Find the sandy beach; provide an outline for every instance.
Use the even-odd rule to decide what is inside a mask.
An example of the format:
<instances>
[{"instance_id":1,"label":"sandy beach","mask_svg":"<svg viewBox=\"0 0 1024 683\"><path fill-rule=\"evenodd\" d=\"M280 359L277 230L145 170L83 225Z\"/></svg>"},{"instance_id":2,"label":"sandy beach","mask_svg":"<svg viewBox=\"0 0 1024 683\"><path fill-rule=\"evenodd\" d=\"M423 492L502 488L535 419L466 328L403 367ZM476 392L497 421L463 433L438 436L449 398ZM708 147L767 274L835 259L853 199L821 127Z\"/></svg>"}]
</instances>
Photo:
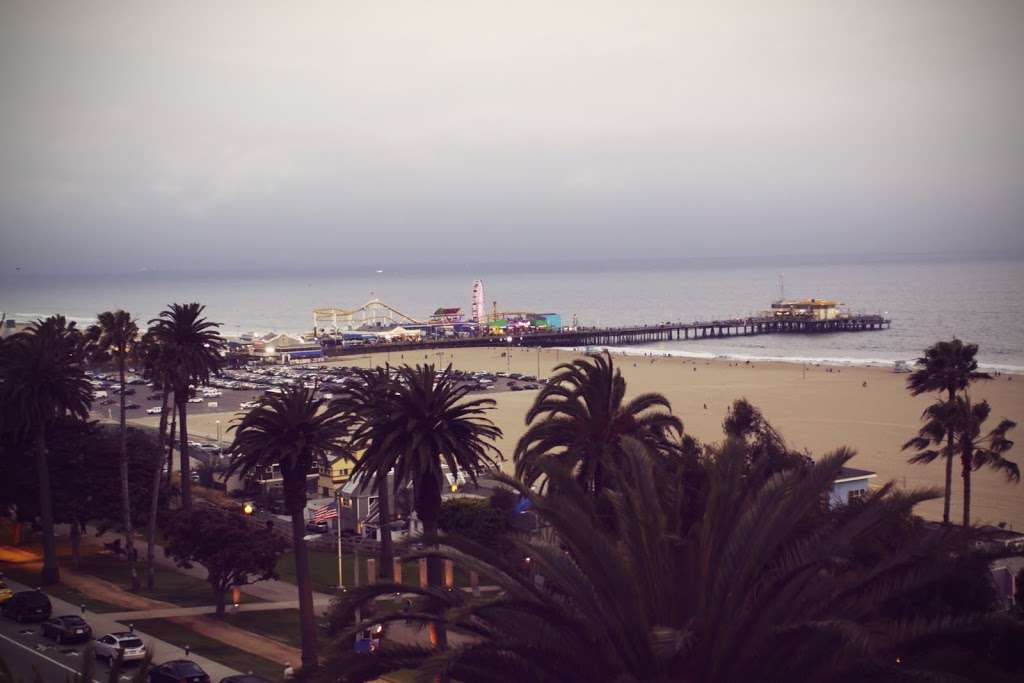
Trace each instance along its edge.
<instances>
[{"instance_id":1,"label":"sandy beach","mask_svg":"<svg viewBox=\"0 0 1024 683\"><path fill-rule=\"evenodd\" d=\"M807 366L787 363L756 363L748 365L731 361L637 356L614 357L628 383L628 396L650 391L664 393L684 423L686 432L707 443L721 440L721 421L733 399L745 397L758 406L794 448L807 449L816 457L845 444L858 452L851 465L877 472L876 486L891 480L906 488L943 487L943 464L910 465L899 446L917 432L921 412L935 396L911 397L905 389L906 376L884 368ZM507 358L502 349L469 349L454 351L352 356L337 360L340 364L365 366L382 362L453 364L457 369L519 372L547 377L555 365L579 355L559 350L513 349ZM972 505L975 523L1007 523L1015 529L1024 529L1024 487L1006 481L1001 474L984 470L974 473ZM1020 441L1024 422L1024 377L1005 375L976 385L971 394L975 400L987 399L993 407L990 428L1005 416L1023 425L1010 435ZM524 417L537 391L492 393L498 405L491 418L505 433L498 446L506 458L502 468L510 472L512 449L526 428ZM190 432L216 437L216 419L227 425L231 413L215 413L189 418ZM953 519L961 517L962 490L958 464L954 467ZM928 519L941 519L942 499L921 505L918 512ZM1020 446L1007 457L1024 466L1024 446ZM137 421L156 424L155 416Z\"/></svg>"}]
</instances>

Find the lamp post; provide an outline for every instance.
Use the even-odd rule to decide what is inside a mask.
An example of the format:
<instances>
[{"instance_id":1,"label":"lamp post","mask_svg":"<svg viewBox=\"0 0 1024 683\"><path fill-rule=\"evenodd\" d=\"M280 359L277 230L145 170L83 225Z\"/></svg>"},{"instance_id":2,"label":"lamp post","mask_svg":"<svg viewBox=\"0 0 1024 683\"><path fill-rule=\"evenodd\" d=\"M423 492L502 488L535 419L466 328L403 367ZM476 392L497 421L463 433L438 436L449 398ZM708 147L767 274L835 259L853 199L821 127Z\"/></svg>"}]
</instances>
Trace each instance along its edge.
<instances>
[{"instance_id":1,"label":"lamp post","mask_svg":"<svg viewBox=\"0 0 1024 683\"><path fill-rule=\"evenodd\" d=\"M219 449L222 445L221 434L221 424L219 419L216 420L217 436L217 445Z\"/></svg>"},{"instance_id":2,"label":"lamp post","mask_svg":"<svg viewBox=\"0 0 1024 683\"><path fill-rule=\"evenodd\" d=\"M507 364L507 372L510 373L511 371L511 351L513 338L510 334L508 337L507 335L508 349L506 354Z\"/></svg>"}]
</instances>

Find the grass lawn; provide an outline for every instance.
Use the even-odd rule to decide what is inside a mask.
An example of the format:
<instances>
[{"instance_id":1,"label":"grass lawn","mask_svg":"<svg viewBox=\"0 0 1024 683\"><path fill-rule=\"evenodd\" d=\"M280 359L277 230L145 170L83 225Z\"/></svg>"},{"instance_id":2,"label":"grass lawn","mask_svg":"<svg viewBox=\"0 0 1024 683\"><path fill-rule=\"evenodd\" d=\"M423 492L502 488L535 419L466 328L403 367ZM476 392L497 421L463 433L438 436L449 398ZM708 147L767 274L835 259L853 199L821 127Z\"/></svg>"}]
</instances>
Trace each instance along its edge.
<instances>
[{"instance_id":1,"label":"grass lawn","mask_svg":"<svg viewBox=\"0 0 1024 683\"><path fill-rule=\"evenodd\" d=\"M310 550L309 557L314 592L335 593L337 585L337 557L335 553ZM281 580L295 583L294 553L286 552L280 559L277 566L277 572ZM403 563L402 574L402 583L409 585L419 585L419 572L418 561ZM349 553L343 553L342 560L344 582L346 586L354 585L353 577L354 557ZM460 568L456 566L454 576L456 586L464 587L469 585L468 575ZM360 554L360 584L366 584L366 556Z\"/></svg>"},{"instance_id":2,"label":"grass lawn","mask_svg":"<svg viewBox=\"0 0 1024 683\"><path fill-rule=\"evenodd\" d=\"M185 627L164 619L136 620L136 627L144 633L182 648L187 644L193 653L206 657L238 671L245 672L250 671L271 681L279 680L282 673L282 666L277 663L243 651L214 639L203 636ZM157 662L183 655L183 652L157 652Z\"/></svg>"},{"instance_id":3,"label":"grass lawn","mask_svg":"<svg viewBox=\"0 0 1024 683\"><path fill-rule=\"evenodd\" d=\"M180 573L168 568L156 567L156 590L150 591L145 588L145 564L140 564L138 568L142 578L143 586L139 594L146 597L171 603L182 606L200 606L215 604L211 587L206 581ZM97 555L83 556L81 567L78 571L106 580L127 590L131 585L129 569L124 561L109 555ZM259 602L259 599L243 593L241 597L243 602Z\"/></svg>"},{"instance_id":4,"label":"grass lawn","mask_svg":"<svg viewBox=\"0 0 1024 683\"><path fill-rule=\"evenodd\" d=\"M272 638L294 647L301 648L301 642L299 613L297 609L248 612L230 612L225 615L224 621L234 626Z\"/></svg>"}]
</instances>

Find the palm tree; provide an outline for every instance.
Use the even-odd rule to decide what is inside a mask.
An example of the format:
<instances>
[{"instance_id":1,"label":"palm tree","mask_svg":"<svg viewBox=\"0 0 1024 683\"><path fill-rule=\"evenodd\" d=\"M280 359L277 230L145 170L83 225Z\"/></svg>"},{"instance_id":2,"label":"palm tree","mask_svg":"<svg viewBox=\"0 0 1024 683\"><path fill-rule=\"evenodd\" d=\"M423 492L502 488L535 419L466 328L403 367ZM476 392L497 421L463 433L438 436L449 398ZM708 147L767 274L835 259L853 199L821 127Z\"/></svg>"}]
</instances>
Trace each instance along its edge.
<instances>
[{"instance_id":1,"label":"palm tree","mask_svg":"<svg viewBox=\"0 0 1024 683\"><path fill-rule=\"evenodd\" d=\"M0 345L0 420L9 421L8 425L33 439L39 486L39 502L42 521L44 558L41 581L46 586L59 580L53 516L52 497L47 458L47 429L57 418L68 416L83 420L87 418L92 396L91 387L85 378L85 354L81 333L61 315L31 324L26 331L9 337Z\"/></svg>"},{"instance_id":2,"label":"palm tree","mask_svg":"<svg viewBox=\"0 0 1024 683\"><path fill-rule=\"evenodd\" d=\"M478 471L484 466L494 466L501 455L491 441L501 437L501 431L484 415L495 405L491 399L464 400L469 391L468 387L456 385L449 367L438 375L433 364L399 367L387 391L386 405L356 434L361 443L369 444L368 449L353 468L353 476L365 474L374 482L386 481L392 471L395 491L409 481L413 489L413 506L423 525L424 537L436 540L444 479L443 464L453 477L463 470L475 482ZM442 565L440 558L429 558L428 563L428 585L436 587L443 586ZM440 650L446 646L445 632L440 624L432 623L433 640Z\"/></svg>"},{"instance_id":3,"label":"palm tree","mask_svg":"<svg viewBox=\"0 0 1024 683\"><path fill-rule=\"evenodd\" d=\"M940 341L925 350L924 355L917 360L918 369L908 376L907 381L908 390L914 396L929 392L937 392L945 394L946 400L952 402L960 392L965 391L973 381L992 378L989 374L977 371L978 365L975 358L978 348L976 344L966 344L955 338L949 341ZM947 444L943 455L946 459L943 523L948 525L950 520L950 506L952 486L952 470L954 451L952 430L947 429Z\"/></svg>"},{"instance_id":4,"label":"palm tree","mask_svg":"<svg viewBox=\"0 0 1024 683\"><path fill-rule=\"evenodd\" d=\"M940 400L928 407L923 417L926 421L918 436L905 444L903 448L915 448L919 452L911 458L911 462L929 462L943 455L938 449L951 437L960 460L964 488L963 527L970 526L971 489L971 473L983 467L990 467L1004 473L1008 481L1020 482L1020 471L1018 465L1004 457L1014 444L1006 435L1017 423L1003 418L995 428L983 434L984 425L991 412L990 404L984 400L979 403L973 403L968 395L955 397L952 402Z\"/></svg>"},{"instance_id":5,"label":"palm tree","mask_svg":"<svg viewBox=\"0 0 1024 683\"><path fill-rule=\"evenodd\" d=\"M345 450L344 438L348 431L345 417L315 396L314 392L300 386L286 387L280 395L266 395L258 405L233 424L228 431L235 430L234 438L228 449L232 459L227 475L237 472L244 476L250 472L279 467L283 480L285 503L292 520L292 533L299 598L303 667L311 670L317 667L317 647L312 596L312 586L307 549L304 541L305 531L304 511L307 498L307 474L325 461L327 455Z\"/></svg>"},{"instance_id":6,"label":"palm tree","mask_svg":"<svg viewBox=\"0 0 1024 683\"><path fill-rule=\"evenodd\" d=\"M626 384L621 372L615 368L611 356L606 352L590 359L580 359L556 366L556 373L538 395L526 418L529 428L517 444L514 454L517 477L530 484L537 480L543 469L543 462L552 459L574 469L578 481L597 495L607 486L607 464L621 447L621 440L627 436L637 439L655 451L668 452L673 450L672 436L682 434L683 426L679 418L671 414L671 404L662 394L646 393L625 402Z\"/></svg>"},{"instance_id":7,"label":"palm tree","mask_svg":"<svg viewBox=\"0 0 1024 683\"><path fill-rule=\"evenodd\" d=\"M178 416L182 508L189 512L192 508L190 466L188 451L187 407L191 383L202 385L222 367L224 342L217 330L219 323L210 322L201 316L206 307L197 303L172 304L155 319L149 321L151 334L160 345L173 369L172 379L174 398Z\"/></svg>"},{"instance_id":8,"label":"palm tree","mask_svg":"<svg viewBox=\"0 0 1024 683\"><path fill-rule=\"evenodd\" d=\"M575 481L571 471L551 460L542 466L554 485L539 494L521 482L507 479L554 530L561 544L517 540L517 548L531 559L529 567L456 535L445 537L442 550L431 551L485 577L501 589L492 596L475 598L464 593L403 588L444 604L446 624L466 634L465 643L442 652L423 647L387 644L371 659L339 648L328 661L327 671L360 680L400 668L418 667L417 681L444 674L460 680L564 682L587 681L827 681L876 679L899 680L916 672L896 664L902 648L950 622L904 621L887 613L889 602L949 573L946 534L918 535L883 559L864 567L849 561L857 544L935 493L901 493L887 485L839 517L822 514L819 504L851 453L843 449L802 470L785 470L767 479L745 477L749 455L737 441L729 442L710 466L710 490L703 514L686 529L672 511L680 507L668 492L658 494L650 448L626 437L619 458L609 464L617 488L605 490L618 517L612 533L600 522L594 495ZM337 606L333 617L343 625L357 606L397 589L393 584L359 587ZM437 617L429 612L390 613L373 616L346 632L403 619L424 623Z\"/></svg>"},{"instance_id":9,"label":"palm tree","mask_svg":"<svg viewBox=\"0 0 1024 683\"><path fill-rule=\"evenodd\" d=\"M89 327L86 332L86 337L89 341L92 360L102 362L112 358L117 365L120 385L120 470L122 497L122 522L124 529L126 556L130 569L132 592L138 592L140 585L136 562L136 556L132 528L128 473L126 413L126 368L129 355L133 353L139 332L137 325L128 312L121 310L113 312L108 311L98 314L98 324Z\"/></svg>"},{"instance_id":10,"label":"palm tree","mask_svg":"<svg viewBox=\"0 0 1024 683\"><path fill-rule=\"evenodd\" d=\"M155 590L155 554L158 506L163 464L163 450L168 442L173 443L173 422L169 424L172 432L168 434L168 413L173 411L173 406L169 400L172 387L173 372L161 347L151 332L147 331L141 339L137 347L137 353L143 365L143 375L152 382L154 389L161 391L161 410L159 420L157 440L158 446L158 461L154 469L151 492L150 513L147 528L147 589ZM170 487L172 462L168 457L167 466L167 482Z\"/></svg>"},{"instance_id":11,"label":"palm tree","mask_svg":"<svg viewBox=\"0 0 1024 683\"><path fill-rule=\"evenodd\" d=\"M351 452L355 454L362 452L361 459L384 460L379 451L383 441L383 436L378 427L386 423L389 417L390 399L394 386L389 367L371 369L357 369L358 381L349 383L347 393L334 401L334 406L349 419ZM389 471L382 472L368 462L363 486L376 487L378 494L378 513L380 521L380 545L379 549L380 577L386 581L394 579L394 553L390 526L392 509L388 484ZM396 491L401 482L394 481Z\"/></svg>"}]
</instances>

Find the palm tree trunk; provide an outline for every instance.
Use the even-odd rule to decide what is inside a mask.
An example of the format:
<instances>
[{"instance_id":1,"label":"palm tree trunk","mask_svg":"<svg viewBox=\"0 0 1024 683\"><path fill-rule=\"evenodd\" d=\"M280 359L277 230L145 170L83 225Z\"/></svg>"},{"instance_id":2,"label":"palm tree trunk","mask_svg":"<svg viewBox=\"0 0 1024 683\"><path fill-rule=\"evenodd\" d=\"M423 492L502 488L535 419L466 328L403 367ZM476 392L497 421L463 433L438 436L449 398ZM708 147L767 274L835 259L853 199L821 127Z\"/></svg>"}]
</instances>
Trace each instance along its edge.
<instances>
[{"instance_id":1,"label":"palm tree trunk","mask_svg":"<svg viewBox=\"0 0 1024 683\"><path fill-rule=\"evenodd\" d=\"M176 435L175 437L177 421L177 402L176 398L172 398L171 414L170 425L167 442L167 485L169 489L172 487L173 459L173 454Z\"/></svg>"},{"instance_id":2,"label":"palm tree trunk","mask_svg":"<svg viewBox=\"0 0 1024 683\"><path fill-rule=\"evenodd\" d=\"M60 578L54 531L54 524L52 504L52 496L47 458L45 425L40 425L35 445L37 472L39 487L39 498L42 527L44 557L41 578L41 585L51 585L59 582Z\"/></svg>"},{"instance_id":3,"label":"palm tree trunk","mask_svg":"<svg viewBox=\"0 0 1024 683\"><path fill-rule=\"evenodd\" d=\"M965 529L970 526L971 488L971 475L972 471L971 464L973 454L971 445L967 444L962 448L961 457L962 474L964 490L963 517L962 525Z\"/></svg>"},{"instance_id":4,"label":"palm tree trunk","mask_svg":"<svg viewBox=\"0 0 1024 683\"><path fill-rule=\"evenodd\" d=\"M304 488L305 478L300 482L289 481L292 477L288 477L282 467L282 474L286 477L284 482L287 508L291 517L293 548L295 559L296 580L298 591L300 618L300 632L302 644L302 665L304 670L311 671L318 667L317 650L317 642L312 594L312 585L307 546L304 541L305 531L304 509L305 502Z\"/></svg>"},{"instance_id":5,"label":"palm tree trunk","mask_svg":"<svg viewBox=\"0 0 1024 683\"><path fill-rule=\"evenodd\" d=\"M416 508L423 525L423 534L426 538L436 540L438 533L438 521L441 502L441 492L438 477L429 474L420 478L415 492L416 498ZM438 557L428 557L427 562L427 582L429 587L438 588L444 585L444 579L443 560ZM430 622L430 634L432 643L436 649L447 649L447 638L446 627L441 620Z\"/></svg>"},{"instance_id":6,"label":"palm tree trunk","mask_svg":"<svg viewBox=\"0 0 1024 683\"><path fill-rule=\"evenodd\" d=\"M179 445L181 484L181 495L182 509L189 514L192 510L191 485L191 477L187 437L187 391L182 391L178 403L180 439Z\"/></svg>"},{"instance_id":7,"label":"palm tree trunk","mask_svg":"<svg viewBox=\"0 0 1024 683\"><path fill-rule=\"evenodd\" d=\"M163 458L163 448L166 434L167 422L167 414L169 391L165 387L162 393L162 400L158 438L158 447L154 467L149 516L147 528L147 588L151 591L155 589L155 543L158 507ZM173 443L173 434L171 439Z\"/></svg>"},{"instance_id":8,"label":"palm tree trunk","mask_svg":"<svg viewBox=\"0 0 1024 683\"><path fill-rule=\"evenodd\" d=\"M80 568L81 552L80 554L81 542L81 527L77 518L73 518L70 524L70 542L71 548L72 566L76 569Z\"/></svg>"},{"instance_id":9,"label":"palm tree trunk","mask_svg":"<svg viewBox=\"0 0 1024 683\"><path fill-rule=\"evenodd\" d=\"M943 524L948 526L950 523L950 514L952 483L952 478L954 451L954 430L949 428L948 434L946 459L944 499L943 510ZM950 388L948 400L952 406L955 396L955 391Z\"/></svg>"},{"instance_id":10,"label":"palm tree trunk","mask_svg":"<svg viewBox=\"0 0 1024 683\"><path fill-rule=\"evenodd\" d=\"M390 526L391 516L390 493L386 475L378 485L378 505L380 524L380 566L379 577L385 581L391 581L395 579L393 570L394 560L394 554Z\"/></svg>"},{"instance_id":11,"label":"palm tree trunk","mask_svg":"<svg viewBox=\"0 0 1024 683\"><path fill-rule=\"evenodd\" d=\"M137 593L140 587L133 536L131 520L131 512L130 493L128 477L128 469L126 419L126 396L125 357L121 353L118 358L118 367L121 391L120 400L121 413L120 418L120 469L122 504L122 520L124 528L124 536L127 561L129 565L131 580L131 591Z\"/></svg>"}]
</instances>

